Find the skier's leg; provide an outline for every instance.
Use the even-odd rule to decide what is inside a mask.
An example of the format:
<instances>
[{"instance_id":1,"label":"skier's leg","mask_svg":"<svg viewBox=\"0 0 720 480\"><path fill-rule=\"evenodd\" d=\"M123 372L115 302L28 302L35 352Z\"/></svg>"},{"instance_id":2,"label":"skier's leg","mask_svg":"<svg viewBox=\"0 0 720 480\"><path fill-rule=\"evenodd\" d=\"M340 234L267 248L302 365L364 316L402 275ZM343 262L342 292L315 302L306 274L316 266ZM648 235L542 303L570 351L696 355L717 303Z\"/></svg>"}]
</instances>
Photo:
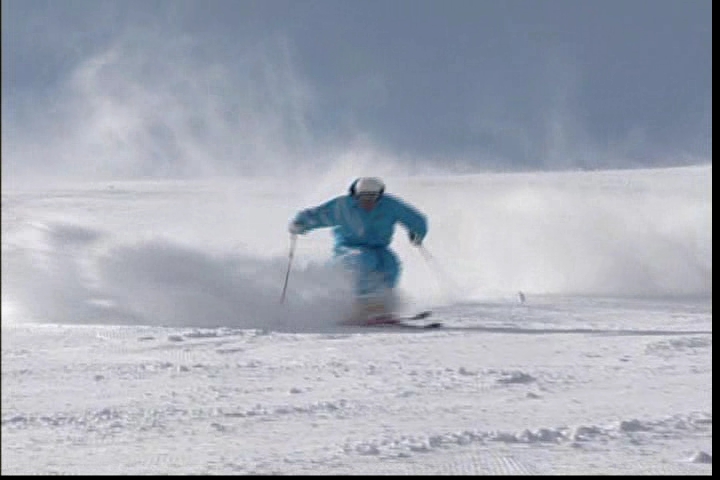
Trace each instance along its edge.
<instances>
[{"instance_id":1,"label":"skier's leg","mask_svg":"<svg viewBox=\"0 0 720 480\"><path fill-rule=\"evenodd\" d=\"M395 288L398 284L401 272L401 264L398 258L394 252L387 248L377 249L378 258L380 259L378 264L379 268L378 273L381 279L382 285L379 295L382 295L384 308L388 311L397 311L401 305L401 301L396 292Z\"/></svg>"},{"instance_id":2,"label":"skier's leg","mask_svg":"<svg viewBox=\"0 0 720 480\"><path fill-rule=\"evenodd\" d=\"M380 256L380 265L382 273L384 286L388 289L394 289L397 285L399 281L401 272L401 264L396 254L391 250L386 248L378 251Z\"/></svg>"},{"instance_id":3,"label":"skier's leg","mask_svg":"<svg viewBox=\"0 0 720 480\"><path fill-rule=\"evenodd\" d=\"M354 310L346 323L368 324L366 323L379 320L387 316L387 310L384 297L378 295L377 291L382 289L377 287L382 285L383 276L378 271L378 255L375 249L371 249L351 247L336 247L335 252L335 259L350 273L355 297Z\"/></svg>"},{"instance_id":4,"label":"skier's leg","mask_svg":"<svg viewBox=\"0 0 720 480\"><path fill-rule=\"evenodd\" d=\"M378 279L377 269L378 267L378 257L374 249L368 249L356 247L338 247L335 252L337 258L341 261L343 265L352 275L355 296L362 297L370 295L377 289Z\"/></svg>"}]
</instances>

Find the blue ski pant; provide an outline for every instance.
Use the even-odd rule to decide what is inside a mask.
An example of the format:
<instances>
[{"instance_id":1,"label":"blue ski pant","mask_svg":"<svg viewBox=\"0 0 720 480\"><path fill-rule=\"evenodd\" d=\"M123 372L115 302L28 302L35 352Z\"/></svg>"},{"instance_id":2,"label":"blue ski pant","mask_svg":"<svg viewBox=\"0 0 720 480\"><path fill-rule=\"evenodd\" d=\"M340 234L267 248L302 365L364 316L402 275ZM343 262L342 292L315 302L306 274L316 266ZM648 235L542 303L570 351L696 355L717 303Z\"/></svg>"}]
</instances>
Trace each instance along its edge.
<instances>
[{"instance_id":1,"label":"blue ski pant","mask_svg":"<svg viewBox=\"0 0 720 480\"><path fill-rule=\"evenodd\" d=\"M356 296L369 296L386 290L395 288L399 280L401 268L400 263L395 253L387 247L356 247L336 246L335 251L335 259L341 261L345 268L352 272L354 281L354 288Z\"/></svg>"}]
</instances>

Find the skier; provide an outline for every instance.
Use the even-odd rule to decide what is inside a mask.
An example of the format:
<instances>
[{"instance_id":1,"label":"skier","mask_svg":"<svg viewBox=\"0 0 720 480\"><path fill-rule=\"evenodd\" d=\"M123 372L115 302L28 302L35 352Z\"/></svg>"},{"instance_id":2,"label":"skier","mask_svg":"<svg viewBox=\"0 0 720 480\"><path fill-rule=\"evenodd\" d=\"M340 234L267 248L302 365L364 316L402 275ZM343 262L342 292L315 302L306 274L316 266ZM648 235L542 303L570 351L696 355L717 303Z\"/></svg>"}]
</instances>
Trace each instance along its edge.
<instances>
[{"instance_id":1,"label":"skier","mask_svg":"<svg viewBox=\"0 0 720 480\"><path fill-rule=\"evenodd\" d=\"M389 247L393 236L395 224L399 223L406 228L412 245L420 246L428 231L426 216L395 196L385 193L385 185L381 179L374 177L360 177L350 185L348 194L334 198L316 207L302 210L295 215L288 228L292 235L301 235L318 228L334 227L334 259L339 261L353 274L355 294L358 300L357 307L366 317L388 315L388 302L392 302L392 293L400 278L400 260Z\"/></svg>"}]
</instances>

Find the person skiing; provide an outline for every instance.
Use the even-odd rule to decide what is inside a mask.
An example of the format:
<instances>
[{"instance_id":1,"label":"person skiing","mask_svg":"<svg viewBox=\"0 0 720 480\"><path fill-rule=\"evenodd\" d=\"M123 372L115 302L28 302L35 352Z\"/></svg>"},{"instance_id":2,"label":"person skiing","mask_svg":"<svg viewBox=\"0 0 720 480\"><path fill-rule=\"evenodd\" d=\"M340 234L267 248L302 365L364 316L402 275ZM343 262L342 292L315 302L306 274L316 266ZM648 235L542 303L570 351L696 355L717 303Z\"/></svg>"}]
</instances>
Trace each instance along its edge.
<instances>
[{"instance_id":1,"label":"person skiing","mask_svg":"<svg viewBox=\"0 0 720 480\"><path fill-rule=\"evenodd\" d=\"M370 316L387 314L387 303L400 278L401 266L398 257L389 247L397 223L403 225L407 231L412 245L420 247L428 231L428 222L424 214L395 196L385 193L385 183L378 177L361 177L352 182L346 195L336 197L318 206L299 211L289 224L289 232L293 235L301 235L318 228L333 227L334 241L333 258L340 261L353 275L355 293L359 308Z\"/></svg>"}]
</instances>

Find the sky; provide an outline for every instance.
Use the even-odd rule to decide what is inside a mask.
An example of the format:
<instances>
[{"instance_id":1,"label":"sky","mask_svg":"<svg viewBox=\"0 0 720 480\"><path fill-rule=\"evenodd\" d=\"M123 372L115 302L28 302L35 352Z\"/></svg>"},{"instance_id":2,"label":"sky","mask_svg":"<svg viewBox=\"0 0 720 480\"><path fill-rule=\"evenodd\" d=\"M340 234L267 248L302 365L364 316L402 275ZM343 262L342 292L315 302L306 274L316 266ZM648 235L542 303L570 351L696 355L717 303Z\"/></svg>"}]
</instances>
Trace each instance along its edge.
<instances>
[{"instance_id":1,"label":"sky","mask_svg":"<svg viewBox=\"0 0 720 480\"><path fill-rule=\"evenodd\" d=\"M405 312L429 309L442 328L423 330L341 326L352 302L350 281L330 264L331 236L327 228L299 237L291 259L287 222L299 207L316 203L345 185L346 170L329 171L316 190L292 189L290 179L112 180L2 188L2 389L2 474L190 474L701 475L712 475L712 166L666 168L409 176L385 174L387 188L428 214L430 228L421 251L411 245L403 228L397 227L392 245L404 265L398 289ZM281 303L282 284L290 266L286 296Z\"/></svg>"},{"instance_id":2,"label":"sky","mask_svg":"<svg viewBox=\"0 0 720 480\"><path fill-rule=\"evenodd\" d=\"M278 176L323 169L339 163L367 166L393 164L407 172L511 171L624 168L712 163L711 0L605 0L399 1L267 0L260 1L10 0L2 2L2 182L18 178L189 178L219 176Z\"/></svg>"}]
</instances>

